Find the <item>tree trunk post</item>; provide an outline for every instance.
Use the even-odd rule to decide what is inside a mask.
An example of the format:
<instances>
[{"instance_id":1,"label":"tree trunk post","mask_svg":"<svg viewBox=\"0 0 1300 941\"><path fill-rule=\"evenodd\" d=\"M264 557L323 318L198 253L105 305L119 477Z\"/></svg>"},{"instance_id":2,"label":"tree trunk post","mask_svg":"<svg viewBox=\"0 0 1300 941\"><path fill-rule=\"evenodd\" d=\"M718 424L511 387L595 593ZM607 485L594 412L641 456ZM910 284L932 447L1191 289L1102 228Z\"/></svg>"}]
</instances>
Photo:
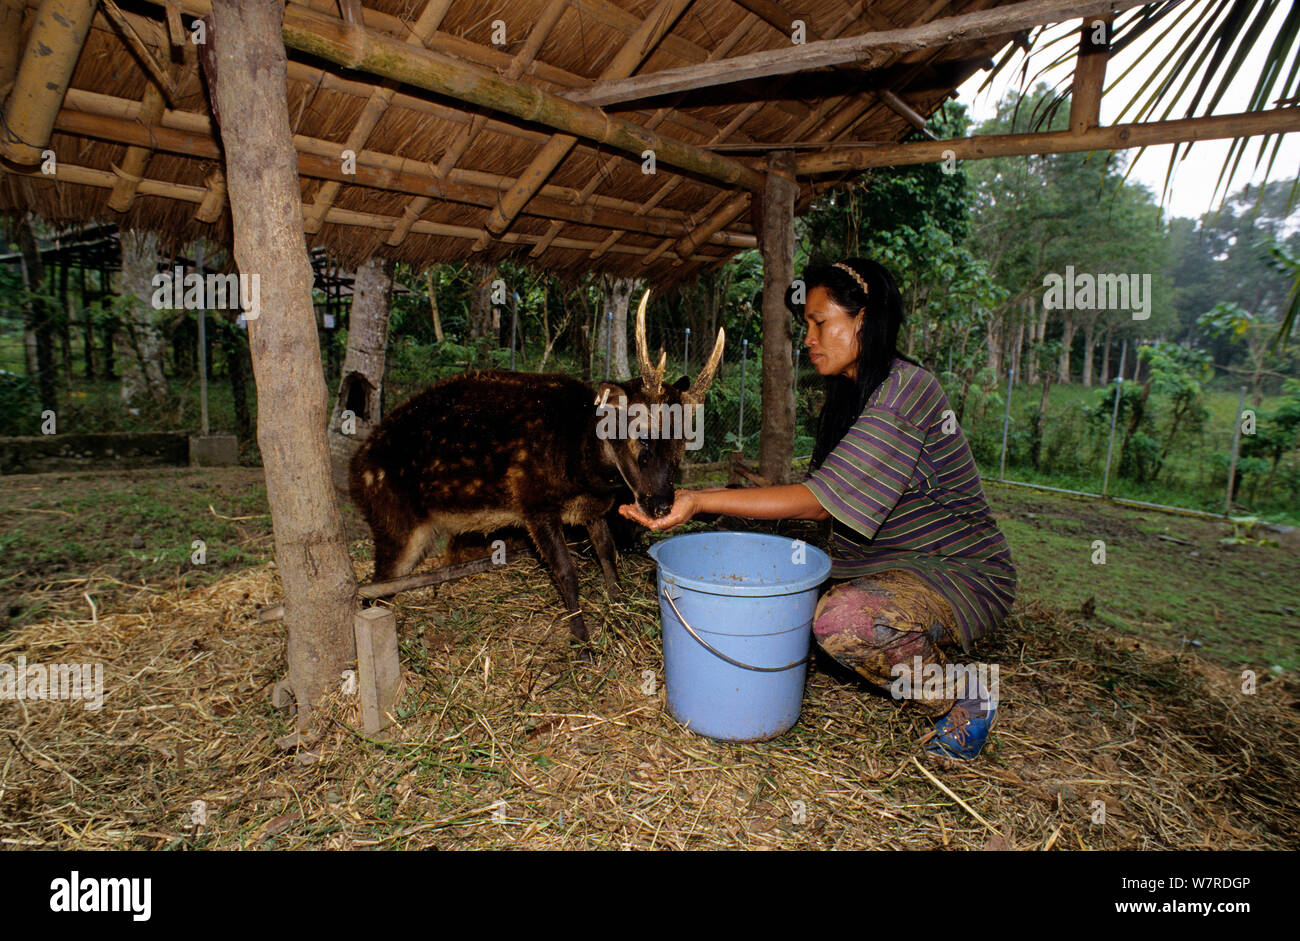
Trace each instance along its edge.
<instances>
[{"instance_id":1,"label":"tree trunk post","mask_svg":"<svg viewBox=\"0 0 1300 941\"><path fill-rule=\"evenodd\" d=\"M371 258L356 269L346 351L335 405L329 426L329 444L334 485L343 495L348 493L349 466L353 454L381 420L381 405L391 304L392 277L390 265L379 258Z\"/></svg>"},{"instance_id":2,"label":"tree trunk post","mask_svg":"<svg viewBox=\"0 0 1300 941\"><path fill-rule=\"evenodd\" d=\"M1089 389L1093 384L1092 376L1094 363L1095 325L1091 320L1084 324L1084 355L1082 367L1082 384Z\"/></svg>"},{"instance_id":3,"label":"tree trunk post","mask_svg":"<svg viewBox=\"0 0 1300 941\"><path fill-rule=\"evenodd\" d=\"M795 407L793 392L793 361L791 315L785 304L785 295L793 279L794 249L794 210L798 188L795 178L795 156L793 151L778 151L769 155L765 188L761 197L762 217L760 240L764 276L762 337L761 428L759 451L759 474L776 484L789 483L793 458Z\"/></svg>"},{"instance_id":4,"label":"tree trunk post","mask_svg":"<svg viewBox=\"0 0 1300 941\"><path fill-rule=\"evenodd\" d=\"M234 257L241 276L258 279L260 307L247 322L253 368L260 401L257 430L273 523L276 562L284 593L289 679L297 700L299 729L309 724L312 706L356 656L353 626L357 587L331 482L327 435L327 399L312 301L313 276L305 242L297 158L292 141L286 97L286 56L279 29L285 8L276 0L214 0L209 40L201 50L215 117L221 131L234 239Z\"/></svg>"},{"instance_id":5,"label":"tree trunk post","mask_svg":"<svg viewBox=\"0 0 1300 941\"><path fill-rule=\"evenodd\" d=\"M117 334L120 347L118 351L121 379L121 401L128 405L145 396L160 409L167 408L171 397L162 365L162 337L158 327L158 314L151 305L155 289L153 283L160 261L157 236L152 232L129 230L120 234L122 266L120 284L122 296L130 305Z\"/></svg>"},{"instance_id":6,"label":"tree trunk post","mask_svg":"<svg viewBox=\"0 0 1300 941\"><path fill-rule=\"evenodd\" d=\"M608 323L610 332L606 339L610 364L607 372L616 382L627 381L631 376L628 359L628 313L632 296L638 284L637 279L619 278L606 278L606 296L612 318ZM651 356L652 362L657 362L657 357Z\"/></svg>"},{"instance_id":7,"label":"tree trunk post","mask_svg":"<svg viewBox=\"0 0 1300 941\"><path fill-rule=\"evenodd\" d=\"M53 328L50 307L43 297L28 297L25 339L29 352L27 365L29 373L35 375L42 409L58 411L53 348ZM45 269L29 216L25 216L17 223L17 239L22 257L24 285L30 293L43 293L45 284Z\"/></svg>"}]
</instances>

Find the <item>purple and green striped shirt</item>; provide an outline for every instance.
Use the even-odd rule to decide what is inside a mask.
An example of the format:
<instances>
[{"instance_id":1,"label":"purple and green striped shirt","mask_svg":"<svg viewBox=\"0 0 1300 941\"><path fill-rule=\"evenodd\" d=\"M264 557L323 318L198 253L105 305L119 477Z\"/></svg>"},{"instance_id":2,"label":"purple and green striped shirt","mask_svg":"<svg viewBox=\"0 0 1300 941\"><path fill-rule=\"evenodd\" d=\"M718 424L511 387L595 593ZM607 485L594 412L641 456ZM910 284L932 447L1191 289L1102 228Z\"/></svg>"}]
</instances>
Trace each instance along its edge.
<instances>
[{"instance_id":1,"label":"purple and green striped shirt","mask_svg":"<svg viewBox=\"0 0 1300 941\"><path fill-rule=\"evenodd\" d=\"M803 481L836 522L832 543L832 578L847 579L898 568L914 572L943 595L952 605L964 649L1003 620L1015 599L1016 577L1008 546L987 505L972 454L938 381L929 371L897 358L887 379L875 390L861 416L820 466Z\"/></svg>"}]
</instances>

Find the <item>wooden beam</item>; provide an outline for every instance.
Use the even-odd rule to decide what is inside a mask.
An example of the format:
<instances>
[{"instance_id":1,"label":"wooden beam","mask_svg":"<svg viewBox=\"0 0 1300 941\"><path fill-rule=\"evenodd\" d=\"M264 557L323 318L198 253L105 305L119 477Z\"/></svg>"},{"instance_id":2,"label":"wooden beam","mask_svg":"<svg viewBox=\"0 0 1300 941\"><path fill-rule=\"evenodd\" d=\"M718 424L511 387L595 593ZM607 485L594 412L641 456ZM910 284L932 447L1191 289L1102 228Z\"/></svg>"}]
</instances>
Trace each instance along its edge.
<instances>
[{"instance_id":1,"label":"wooden beam","mask_svg":"<svg viewBox=\"0 0 1300 941\"><path fill-rule=\"evenodd\" d=\"M642 19L609 0L574 0L575 4L587 15L630 36L642 25ZM662 42L662 50L687 62L701 63L709 60L709 50L680 36L669 34ZM797 118L805 118L809 109L800 102L786 100L773 102L775 106ZM569 87L587 87L589 80L580 80ZM712 133L712 131L701 131L701 133Z\"/></svg>"},{"instance_id":2,"label":"wooden beam","mask_svg":"<svg viewBox=\"0 0 1300 941\"><path fill-rule=\"evenodd\" d=\"M489 209L497 205L498 191L484 187L443 181L430 172L413 169L402 171L375 167L358 162L353 173L344 173L336 154L325 156L298 151L298 165L301 176L330 181L337 185L350 184L461 203ZM55 125L59 131L84 137L95 137L140 148L151 147L171 153L217 160L221 154L215 140L208 136L161 127L150 128L128 120L64 110ZM525 210L528 214L551 220L557 219L588 226L623 229L647 234L680 238L688 234L689 228L684 221L641 215L589 205L577 205L539 195L531 200ZM753 247L753 240L743 235L718 235L716 241L734 247Z\"/></svg>"},{"instance_id":3,"label":"wooden beam","mask_svg":"<svg viewBox=\"0 0 1300 941\"><path fill-rule=\"evenodd\" d=\"M938 138L928 127L926 119L912 108L890 89L881 89L877 93L880 98L889 108L909 122L918 130L933 140Z\"/></svg>"},{"instance_id":4,"label":"wooden beam","mask_svg":"<svg viewBox=\"0 0 1300 941\"><path fill-rule=\"evenodd\" d=\"M53 179L36 168L16 169L0 168L5 172L31 179L36 184L57 185L61 183L89 186L111 190L119 178L111 171L84 167L60 161ZM138 185L139 194L201 205L209 193L208 188L145 178ZM334 206L325 220L329 224L352 226L388 231L397 223L397 217L341 209ZM438 237L478 240L483 230L467 226L419 220L412 227L413 233ZM591 252L601 243L587 240L559 238L553 242L555 248ZM532 246L540 240L541 236L507 232L498 240L510 245ZM638 246L614 245L610 252L641 258L657 250ZM710 264L730 258L731 252L724 249L721 254L695 254L688 261L701 264ZM730 238L742 239L747 237L737 235Z\"/></svg>"},{"instance_id":5,"label":"wooden beam","mask_svg":"<svg viewBox=\"0 0 1300 941\"><path fill-rule=\"evenodd\" d=\"M608 115L598 109L568 101L520 81L510 81L488 71L440 54L421 50L367 28L349 27L338 20L292 7L285 10L282 31L286 46L351 69L378 75L547 126L562 132L589 139L638 155L648 148L655 151L660 162L727 184L759 189L764 176L751 168L676 139L648 132L631 122Z\"/></svg>"},{"instance_id":6,"label":"wooden beam","mask_svg":"<svg viewBox=\"0 0 1300 941\"><path fill-rule=\"evenodd\" d=\"M783 33L789 39L793 33L795 17L772 0L733 0L740 6L747 11L757 16L774 28ZM811 41L821 40L821 36L816 33L805 18L805 34L807 39Z\"/></svg>"},{"instance_id":7,"label":"wooden beam","mask_svg":"<svg viewBox=\"0 0 1300 941\"><path fill-rule=\"evenodd\" d=\"M41 153L48 145L56 118L90 28L98 0L44 0L38 10L14 78L14 85L3 104L4 128L0 135L0 155L22 166L31 166L41 161Z\"/></svg>"},{"instance_id":8,"label":"wooden beam","mask_svg":"<svg viewBox=\"0 0 1300 941\"><path fill-rule=\"evenodd\" d=\"M1142 5L1146 0L1026 0L1022 2L936 20L923 25L869 33L859 36L827 40L734 57L717 62L664 70L647 75L597 84L561 94L566 100L601 106L750 80L844 66L867 70L878 68L885 60L918 50L1014 33L1023 29L1081 17L1093 17Z\"/></svg>"},{"instance_id":9,"label":"wooden beam","mask_svg":"<svg viewBox=\"0 0 1300 941\"><path fill-rule=\"evenodd\" d=\"M1109 42L1112 20L1108 16L1092 19L1085 19L1080 28L1080 43L1073 76L1070 109L1070 129L1077 135L1100 125L1100 107L1106 66L1109 53Z\"/></svg>"},{"instance_id":10,"label":"wooden beam","mask_svg":"<svg viewBox=\"0 0 1300 941\"><path fill-rule=\"evenodd\" d=\"M875 148L834 151L799 157L798 173L803 176L859 170L870 167L906 165L941 161L949 152L957 159L973 159L1055 153L1115 150L1175 143L1300 131L1300 106L1262 111L1155 122L1097 127L1078 134L1070 130L1050 132L979 136L887 145Z\"/></svg>"},{"instance_id":11,"label":"wooden beam","mask_svg":"<svg viewBox=\"0 0 1300 941\"><path fill-rule=\"evenodd\" d=\"M341 150L350 150L355 154L362 150L374 129L388 109L395 95L397 84L390 80L378 87L373 88L357 121L351 130ZM427 40L436 32L450 6L451 0L428 0L407 41L422 48ZM322 187L306 215L305 232L312 235L319 230L325 215L336 199L341 189L341 183L330 181ZM364 22L360 0L338 0L346 22L361 26Z\"/></svg>"},{"instance_id":12,"label":"wooden beam","mask_svg":"<svg viewBox=\"0 0 1300 941\"><path fill-rule=\"evenodd\" d=\"M493 235L498 235L506 230L533 194L537 192L577 143L577 135L561 134L552 137L535 157L510 190L502 194L499 204L488 217L485 228ZM692 0L660 0L601 73L601 78L620 78L633 73L653 51L658 43L673 27ZM475 244L476 251L487 245L481 242Z\"/></svg>"},{"instance_id":13,"label":"wooden beam","mask_svg":"<svg viewBox=\"0 0 1300 941\"><path fill-rule=\"evenodd\" d=\"M71 122L70 112L81 112L134 122L140 119L140 102L70 87L65 100L65 108L57 122ZM210 115L187 111L166 110L158 126L211 139L214 135ZM602 195L592 195L589 201L596 207L681 221L689 219L691 214L678 210L657 208L647 209L643 203ZM504 191L514 182L512 178L471 169L454 169L450 182ZM363 150L357 153L357 164L399 173L412 171L413 162L406 158L377 151ZM335 142L299 134L294 136L295 147L301 152L337 160L340 146ZM582 190L549 184L540 191L542 196L570 203L582 202ZM104 139L122 143L140 139L138 131L129 133L124 141L115 133L107 133ZM93 125L86 125L88 136L96 136ZM188 156L203 156L199 151ZM72 125L68 123L65 129L72 130Z\"/></svg>"}]
</instances>

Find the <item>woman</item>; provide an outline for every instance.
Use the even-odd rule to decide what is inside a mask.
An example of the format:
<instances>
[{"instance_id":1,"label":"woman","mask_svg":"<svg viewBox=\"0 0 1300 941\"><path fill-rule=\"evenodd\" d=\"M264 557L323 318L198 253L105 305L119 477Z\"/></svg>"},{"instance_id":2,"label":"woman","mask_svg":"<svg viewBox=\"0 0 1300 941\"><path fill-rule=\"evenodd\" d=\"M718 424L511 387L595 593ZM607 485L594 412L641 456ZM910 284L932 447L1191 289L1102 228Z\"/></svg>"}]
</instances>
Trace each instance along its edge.
<instances>
[{"instance_id":1,"label":"woman","mask_svg":"<svg viewBox=\"0 0 1300 941\"><path fill-rule=\"evenodd\" d=\"M670 529L703 512L755 518L833 519L832 588L818 601L813 636L827 654L898 698L909 698L937 720L927 750L967 760L978 755L996 713L996 686L961 682L985 674L977 669L947 670L949 652L964 651L1003 620L1013 602L1016 580L1007 544L988 508L972 455L935 377L896 350L903 317L899 291L887 270L871 260L856 259L808 268L803 277L806 302L801 309L787 292L787 305L806 321L809 360L829 384L810 471L804 483L746 489L679 490L669 514L652 520L631 505L619 507L623 515L656 530Z\"/></svg>"}]
</instances>

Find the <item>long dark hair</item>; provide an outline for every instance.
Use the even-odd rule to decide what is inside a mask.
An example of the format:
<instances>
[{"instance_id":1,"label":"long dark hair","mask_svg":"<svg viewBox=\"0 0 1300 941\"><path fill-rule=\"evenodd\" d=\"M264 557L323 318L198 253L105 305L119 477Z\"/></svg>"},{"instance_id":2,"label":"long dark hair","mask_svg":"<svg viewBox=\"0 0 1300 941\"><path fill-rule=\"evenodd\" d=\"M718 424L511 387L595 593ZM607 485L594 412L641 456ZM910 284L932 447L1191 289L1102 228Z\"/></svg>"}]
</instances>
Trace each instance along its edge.
<instances>
[{"instance_id":1,"label":"long dark hair","mask_svg":"<svg viewBox=\"0 0 1300 941\"><path fill-rule=\"evenodd\" d=\"M870 290L865 291L854 275L830 262L810 265L802 274L804 297L816 287L824 288L833 302L853 315L865 308L866 312L858 335L857 381L841 376L827 377L827 396L819 418L811 467L818 468L861 414L871 396L889 374L893 360L898 357L913 362L897 350L897 338L904 319L900 293L894 279L885 267L870 259L850 258L842 262L859 275ZM793 304L793 287L786 295L787 306L798 316L802 318L804 304Z\"/></svg>"}]
</instances>

